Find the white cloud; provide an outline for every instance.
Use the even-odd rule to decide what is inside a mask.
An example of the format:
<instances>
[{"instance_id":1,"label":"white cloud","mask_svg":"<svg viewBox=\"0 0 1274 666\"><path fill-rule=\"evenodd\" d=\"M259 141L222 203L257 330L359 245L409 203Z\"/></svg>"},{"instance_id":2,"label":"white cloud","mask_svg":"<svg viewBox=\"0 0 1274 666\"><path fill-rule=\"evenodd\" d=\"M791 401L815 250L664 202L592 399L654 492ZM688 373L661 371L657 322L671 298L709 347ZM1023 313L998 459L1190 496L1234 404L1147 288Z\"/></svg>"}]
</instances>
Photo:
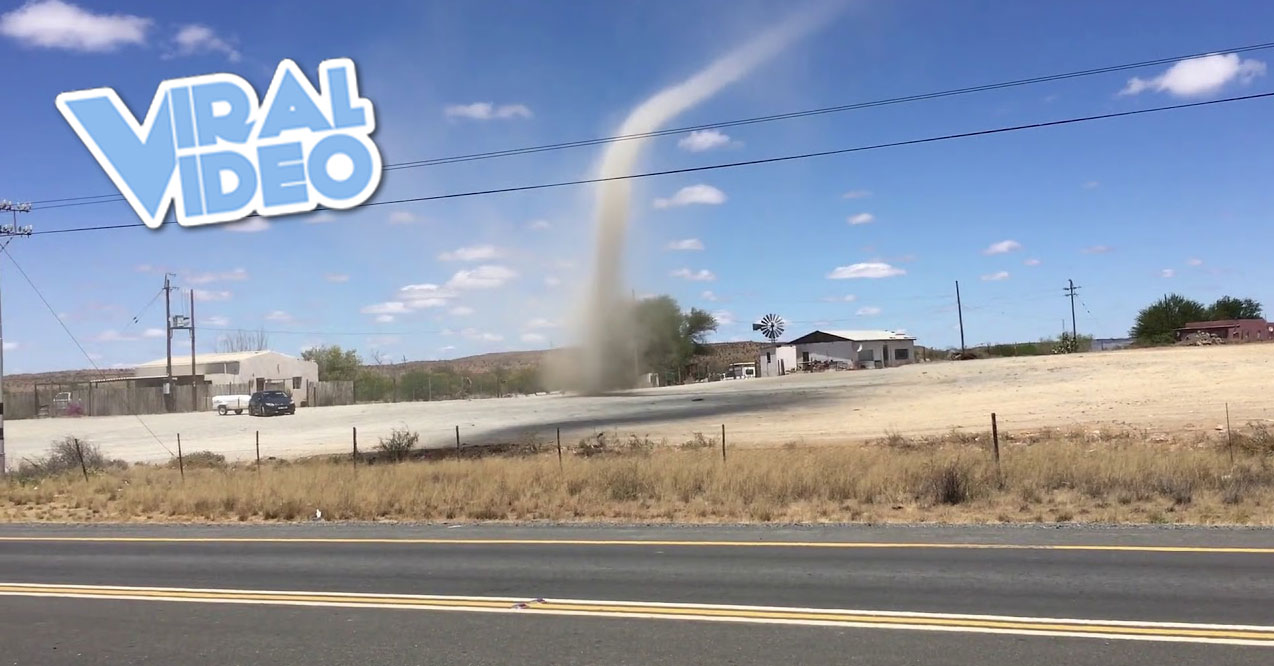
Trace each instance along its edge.
<instances>
[{"instance_id":1,"label":"white cloud","mask_svg":"<svg viewBox=\"0 0 1274 666\"><path fill-rule=\"evenodd\" d=\"M281 310L275 310L268 313L265 317L266 320L275 322L288 323L294 321L294 317L291 314Z\"/></svg>"},{"instance_id":2,"label":"white cloud","mask_svg":"<svg viewBox=\"0 0 1274 666\"><path fill-rule=\"evenodd\" d=\"M142 337L147 338L162 338L166 336L166 333L164 329L156 328L147 328L142 332Z\"/></svg>"},{"instance_id":3,"label":"white cloud","mask_svg":"<svg viewBox=\"0 0 1274 666\"><path fill-rule=\"evenodd\" d=\"M1039 266L1042 262L1037 258L1029 258L1025 260L1024 259L1023 264L1027 266Z\"/></svg>"},{"instance_id":4,"label":"white cloud","mask_svg":"<svg viewBox=\"0 0 1274 666\"><path fill-rule=\"evenodd\" d=\"M561 280L555 276L546 276L544 279L544 284L549 287L555 287L561 284Z\"/></svg>"},{"instance_id":5,"label":"white cloud","mask_svg":"<svg viewBox=\"0 0 1274 666\"><path fill-rule=\"evenodd\" d=\"M232 299L232 292L223 290L209 290L195 289L192 290L195 300L200 302L225 301Z\"/></svg>"},{"instance_id":6,"label":"white cloud","mask_svg":"<svg viewBox=\"0 0 1274 666\"><path fill-rule=\"evenodd\" d=\"M373 348L380 348L400 342L400 336L392 335L380 335L378 336L371 336L367 338L368 345ZM389 362L394 362L390 358Z\"/></svg>"},{"instance_id":7,"label":"white cloud","mask_svg":"<svg viewBox=\"0 0 1274 666\"><path fill-rule=\"evenodd\" d=\"M527 226L529 230L541 231L550 229L552 225L548 220L540 219L529 222Z\"/></svg>"},{"instance_id":8,"label":"white cloud","mask_svg":"<svg viewBox=\"0 0 1274 666\"><path fill-rule=\"evenodd\" d=\"M330 273L325 275L325 279L329 282L336 283L347 283L350 278L349 274L335 273Z\"/></svg>"},{"instance_id":9,"label":"white cloud","mask_svg":"<svg viewBox=\"0 0 1274 666\"><path fill-rule=\"evenodd\" d=\"M719 325L726 326L733 324L737 321L736 320L732 312L724 310L720 310L711 313Z\"/></svg>"},{"instance_id":10,"label":"white cloud","mask_svg":"<svg viewBox=\"0 0 1274 666\"><path fill-rule=\"evenodd\" d=\"M994 273L981 275L981 280L986 281L1000 281L1008 279L1010 276L1009 272L1005 271L999 271Z\"/></svg>"},{"instance_id":11,"label":"white cloud","mask_svg":"<svg viewBox=\"0 0 1274 666\"><path fill-rule=\"evenodd\" d=\"M707 184L699 184L681 188L670 198L656 198L652 204L658 209L696 204L717 205L724 203L728 197L720 190Z\"/></svg>"},{"instance_id":12,"label":"white cloud","mask_svg":"<svg viewBox=\"0 0 1274 666\"><path fill-rule=\"evenodd\" d=\"M1172 278L1176 275L1176 271L1170 268L1166 268L1161 270L1160 274L1162 278Z\"/></svg>"},{"instance_id":13,"label":"white cloud","mask_svg":"<svg viewBox=\"0 0 1274 666\"><path fill-rule=\"evenodd\" d=\"M236 48L225 39L216 34L212 29L206 26L197 24L190 24L181 27L172 40L176 48L175 56L186 56L205 53L222 53L232 62L237 62L240 58L240 54Z\"/></svg>"},{"instance_id":14,"label":"white cloud","mask_svg":"<svg viewBox=\"0 0 1274 666\"><path fill-rule=\"evenodd\" d=\"M458 289L483 289L499 287L517 276L515 272L507 267L496 265L482 265L474 269L457 271L447 282L446 286Z\"/></svg>"},{"instance_id":15,"label":"white cloud","mask_svg":"<svg viewBox=\"0 0 1274 666\"><path fill-rule=\"evenodd\" d=\"M1196 267L1203 265L1203 260L1196 258L1191 258L1186 261L1189 266Z\"/></svg>"},{"instance_id":16,"label":"white cloud","mask_svg":"<svg viewBox=\"0 0 1274 666\"><path fill-rule=\"evenodd\" d=\"M881 308L874 306L863 306L856 311L856 315L861 316L874 316L881 313Z\"/></svg>"},{"instance_id":17,"label":"white cloud","mask_svg":"<svg viewBox=\"0 0 1274 666\"><path fill-rule=\"evenodd\" d=\"M898 276L907 274L905 270L883 262L864 262L838 267L825 276L829 279L852 279L865 278L874 279Z\"/></svg>"},{"instance_id":18,"label":"white cloud","mask_svg":"<svg viewBox=\"0 0 1274 666\"><path fill-rule=\"evenodd\" d=\"M156 271L155 267L149 264L139 264L134 267L134 272L145 273L150 273Z\"/></svg>"},{"instance_id":19,"label":"white cloud","mask_svg":"<svg viewBox=\"0 0 1274 666\"><path fill-rule=\"evenodd\" d=\"M733 142L729 136L715 129L694 131L679 140L678 147L691 152L701 152L729 145Z\"/></svg>"},{"instance_id":20,"label":"white cloud","mask_svg":"<svg viewBox=\"0 0 1274 666\"><path fill-rule=\"evenodd\" d=\"M532 112L528 107L522 104L509 104L497 106L489 102L476 102L465 105L449 105L444 110L445 117L454 118L466 118L480 120L523 118L532 118Z\"/></svg>"},{"instance_id":21,"label":"white cloud","mask_svg":"<svg viewBox=\"0 0 1274 666\"><path fill-rule=\"evenodd\" d=\"M96 341L101 342L116 342L133 341L137 339L135 336L127 335L123 334L116 330L112 329L107 329L98 334L95 338Z\"/></svg>"},{"instance_id":22,"label":"white cloud","mask_svg":"<svg viewBox=\"0 0 1274 666\"><path fill-rule=\"evenodd\" d=\"M396 319L394 315L390 314L380 314L375 317L374 320L377 323L393 323Z\"/></svg>"},{"instance_id":23,"label":"white cloud","mask_svg":"<svg viewBox=\"0 0 1274 666\"><path fill-rule=\"evenodd\" d=\"M449 312L450 314L456 316L466 316L474 314L475 310L471 307L465 306L455 306Z\"/></svg>"},{"instance_id":24,"label":"white cloud","mask_svg":"<svg viewBox=\"0 0 1274 666\"><path fill-rule=\"evenodd\" d=\"M1100 182L1093 180L1082 183L1081 187L1085 189L1094 189L1100 186Z\"/></svg>"},{"instance_id":25,"label":"white cloud","mask_svg":"<svg viewBox=\"0 0 1274 666\"><path fill-rule=\"evenodd\" d=\"M109 52L126 45L144 45L147 31L152 23L152 19L126 14L94 13L72 4L57 0L36 0L0 16L0 33L28 46L87 52Z\"/></svg>"},{"instance_id":26,"label":"white cloud","mask_svg":"<svg viewBox=\"0 0 1274 666\"><path fill-rule=\"evenodd\" d=\"M462 336L468 339L490 342L496 342L504 340L503 336L498 334L480 331L473 328L466 328L460 332Z\"/></svg>"},{"instance_id":27,"label":"white cloud","mask_svg":"<svg viewBox=\"0 0 1274 666\"><path fill-rule=\"evenodd\" d=\"M215 327L219 328L228 326L230 324L230 320L226 317L219 315L212 315L204 318L204 324L211 327Z\"/></svg>"},{"instance_id":28,"label":"white cloud","mask_svg":"<svg viewBox=\"0 0 1274 666\"><path fill-rule=\"evenodd\" d=\"M268 230L270 226L262 217L254 217L245 221L228 223L221 225L224 230L243 233L256 233Z\"/></svg>"},{"instance_id":29,"label":"white cloud","mask_svg":"<svg viewBox=\"0 0 1274 666\"><path fill-rule=\"evenodd\" d=\"M848 217L847 222L851 225L861 225L873 222L875 219L871 213L864 212Z\"/></svg>"},{"instance_id":30,"label":"white cloud","mask_svg":"<svg viewBox=\"0 0 1274 666\"><path fill-rule=\"evenodd\" d=\"M859 189L860 190L853 190L846 192L842 197L846 199L857 199L871 197L872 191Z\"/></svg>"},{"instance_id":31,"label":"white cloud","mask_svg":"<svg viewBox=\"0 0 1274 666\"><path fill-rule=\"evenodd\" d=\"M1102 254L1110 252L1112 248L1105 245L1094 245L1083 249L1082 252L1086 254Z\"/></svg>"},{"instance_id":32,"label":"white cloud","mask_svg":"<svg viewBox=\"0 0 1274 666\"><path fill-rule=\"evenodd\" d=\"M706 269L702 269L698 271L693 271L687 267L671 271L670 276L693 281L712 281L717 278L712 272Z\"/></svg>"},{"instance_id":33,"label":"white cloud","mask_svg":"<svg viewBox=\"0 0 1274 666\"><path fill-rule=\"evenodd\" d=\"M1008 253L1022 249L1022 245L1018 242L1014 240L1005 240L989 245L982 253L986 255L992 255Z\"/></svg>"},{"instance_id":34,"label":"white cloud","mask_svg":"<svg viewBox=\"0 0 1274 666\"><path fill-rule=\"evenodd\" d=\"M438 255L438 259L442 261L477 261L497 258L503 256L504 251L491 245L479 245L475 246L462 247L450 252L444 252Z\"/></svg>"},{"instance_id":35,"label":"white cloud","mask_svg":"<svg viewBox=\"0 0 1274 666\"><path fill-rule=\"evenodd\" d=\"M457 348L453 345L447 345L437 349L441 352L453 351Z\"/></svg>"},{"instance_id":36,"label":"white cloud","mask_svg":"<svg viewBox=\"0 0 1274 666\"><path fill-rule=\"evenodd\" d=\"M715 302L719 299L712 290L706 290L701 293L700 297L702 300Z\"/></svg>"},{"instance_id":37,"label":"white cloud","mask_svg":"<svg viewBox=\"0 0 1274 666\"><path fill-rule=\"evenodd\" d=\"M233 270L219 273L215 272L195 273L185 277L185 281L191 284L205 284L218 281L242 281L248 279L248 272L243 268L236 268Z\"/></svg>"},{"instance_id":38,"label":"white cloud","mask_svg":"<svg viewBox=\"0 0 1274 666\"><path fill-rule=\"evenodd\" d=\"M416 222L420 219L416 215L409 211L405 210L397 210L390 213L388 220L390 224L398 225L409 224Z\"/></svg>"},{"instance_id":39,"label":"white cloud","mask_svg":"<svg viewBox=\"0 0 1274 666\"><path fill-rule=\"evenodd\" d=\"M561 326L560 322L541 317L537 317L530 320L525 324L525 328L532 329L542 329L557 328Z\"/></svg>"},{"instance_id":40,"label":"white cloud","mask_svg":"<svg viewBox=\"0 0 1274 666\"><path fill-rule=\"evenodd\" d=\"M409 312L406 303L399 301L390 301L381 303L371 304L360 309L361 314L375 314L379 315L388 314L404 314Z\"/></svg>"},{"instance_id":41,"label":"white cloud","mask_svg":"<svg viewBox=\"0 0 1274 666\"><path fill-rule=\"evenodd\" d=\"M1215 54L1179 61L1163 73L1149 79L1134 77L1129 80L1119 95L1135 95L1145 91L1164 92L1180 97L1193 97L1210 95L1236 80L1242 84L1248 84L1255 78L1266 73L1266 64L1255 59L1242 59L1236 54Z\"/></svg>"},{"instance_id":42,"label":"white cloud","mask_svg":"<svg viewBox=\"0 0 1274 666\"><path fill-rule=\"evenodd\" d=\"M697 251L704 250L704 244L697 237L688 239L672 241L667 244L666 249L673 251Z\"/></svg>"},{"instance_id":43,"label":"white cloud","mask_svg":"<svg viewBox=\"0 0 1274 666\"><path fill-rule=\"evenodd\" d=\"M16 342L12 341L5 341L3 344L3 351L12 351L18 349L20 345Z\"/></svg>"},{"instance_id":44,"label":"white cloud","mask_svg":"<svg viewBox=\"0 0 1274 666\"><path fill-rule=\"evenodd\" d=\"M533 343L537 344L546 342L546 338L544 335L536 333L523 333L520 337L523 342L528 343Z\"/></svg>"},{"instance_id":45,"label":"white cloud","mask_svg":"<svg viewBox=\"0 0 1274 666\"><path fill-rule=\"evenodd\" d=\"M432 283L421 283L405 285L399 289L396 299L410 303L415 301L429 299L445 299L455 297L455 292Z\"/></svg>"},{"instance_id":46,"label":"white cloud","mask_svg":"<svg viewBox=\"0 0 1274 666\"><path fill-rule=\"evenodd\" d=\"M825 297L823 300L826 302L853 302L857 300L856 295L852 294L848 294L843 296Z\"/></svg>"},{"instance_id":47,"label":"white cloud","mask_svg":"<svg viewBox=\"0 0 1274 666\"><path fill-rule=\"evenodd\" d=\"M323 224L337 221L337 216L328 211L320 211L312 213L296 216L307 224Z\"/></svg>"}]
</instances>

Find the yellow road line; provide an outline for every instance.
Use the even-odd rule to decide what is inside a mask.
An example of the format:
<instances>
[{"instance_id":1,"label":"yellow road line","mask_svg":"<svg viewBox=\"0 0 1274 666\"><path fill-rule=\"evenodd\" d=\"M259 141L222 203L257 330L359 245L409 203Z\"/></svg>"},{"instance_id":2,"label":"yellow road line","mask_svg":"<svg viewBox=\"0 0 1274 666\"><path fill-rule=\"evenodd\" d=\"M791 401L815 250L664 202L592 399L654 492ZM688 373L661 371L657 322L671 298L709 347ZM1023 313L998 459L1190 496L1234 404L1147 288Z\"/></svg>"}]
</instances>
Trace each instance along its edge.
<instances>
[{"instance_id":1,"label":"yellow road line","mask_svg":"<svg viewBox=\"0 0 1274 666\"><path fill-rule=\"evenodd\" d=\"M0 536L0 542L168 543L301 544L450 545L569 546L597 547L614 546L772 548L861 549L1008 550L1082 551L1225 554L1274 554L1274 547L1151 546L1147 545L1021 544L869 542L685 540L541 539L455 538L269 537L132 537L98 536Z\"/></svg>"},{"instance_id":2,"label":"yellow road line","mask_svg":"<svg viewBox=\"0 0 1274 666\"><path fill-rule=\"evenodd\" d=\"M0 583L0 596L217 603L509 613L639 619L653 619L875 628L1136 640L1274 646L1274 627L1267 626L1121 621L833 609L817 609L752 606L577 600L520 600L516 598L322 592Z\"/></svg>"}]
</instances>

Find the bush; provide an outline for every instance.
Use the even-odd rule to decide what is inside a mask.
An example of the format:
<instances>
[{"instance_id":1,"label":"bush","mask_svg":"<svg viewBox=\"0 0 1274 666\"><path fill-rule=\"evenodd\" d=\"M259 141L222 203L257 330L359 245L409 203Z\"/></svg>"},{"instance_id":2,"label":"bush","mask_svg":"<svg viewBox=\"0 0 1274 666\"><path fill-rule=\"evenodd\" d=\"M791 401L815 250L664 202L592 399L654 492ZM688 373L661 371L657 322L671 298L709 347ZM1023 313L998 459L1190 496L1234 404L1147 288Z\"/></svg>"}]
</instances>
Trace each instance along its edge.
<instances>
[{"instance_id":1,"label":"bush","mask_svg":"<svg viewBox=\"0 0 1274 666\"><path fill-rule=\"evenodd\" d=\"M32 460L24 460L20 465L16 474L19 481L31 480L59 475L68 472L81 472L81 455L83 459L83 468L92 471L100 471L108 467L127 466L127 463L120 461L108 461L97 445L83 439L70 435L52 443L46 455Z\"/></svg>"},{"instance_id":2,"label":"bush","mask_svg":"<svg viewBox=\"0 0 1274 666\"><path fill-rule=\"evenodd\" d=\"M182 462L185 468L199 468L220 469L226 467L226 459L224 455L204 450L206 451L198 451L183 455ZM171 468L177 468L179 465L177 458L173 458L168 465Z\"/></svg>"},{"instance_id":3,"label":"bush","mask_svg":"<svg viewBox=\"0 0 1274 666\"><path fill-rule=\"evenodd\" d=\"M381 437L377 448L388 455L393 457L397 462L406 458L419 442L419 434L404 427L400 429L394 428L388 438Z\"/></svg>"}]
</instances>

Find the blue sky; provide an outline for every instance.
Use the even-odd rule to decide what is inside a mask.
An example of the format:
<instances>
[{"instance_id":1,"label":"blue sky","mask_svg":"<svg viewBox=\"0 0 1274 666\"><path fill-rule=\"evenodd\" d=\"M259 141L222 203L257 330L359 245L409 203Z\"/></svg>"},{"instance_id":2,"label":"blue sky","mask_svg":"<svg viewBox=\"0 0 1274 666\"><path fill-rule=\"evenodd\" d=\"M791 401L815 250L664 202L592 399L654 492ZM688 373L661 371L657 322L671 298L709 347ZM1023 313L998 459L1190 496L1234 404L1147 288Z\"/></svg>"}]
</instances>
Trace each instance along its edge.
<instances>
[{"instance_id":1,"label":"blue sky","mask_svg":"<svg viewBox=\"0 0 1274 666\"><path fill-rule=\"evenodd\" d=\"M930 345L958 344L952 282L961 281L969 343L1027 340L1057 334L1070 312L1061 290L1069 277L1080 285L1079 328L1099 336L1124 336L1138 307L1171 290L1206 301L1226 293L1274 305L1274 262L1269 261L1274 153L1270 100L1257 101L771 165L645 179L635 183L627 271L637 294L663 293L720 314L719 340L751 339L748 323L771 311L785 316L794 335L816 328L903 328ZM279 60L291 57L312 77L322 59L348 56L358 64L361 91L377 108L376 140L386 164L611 135L631 108L790 14L795 4L756 1L589 3L561 2L133 3L124 11L100 2L0 2L0 51L8 91L1 112L0 198L29 201L110 193L115 189L54 107L58 92L109 85L138 113L165 79L215 72L236 72L263 93ZM593 189L588 186L311 214L231 227L131 229L15 239L8 248L100 366L123 366L163 356L161 301L132 323L171 270L179 287L196 289L203 351L228 329L268 329L272 347L292 354L312 344L338 344L393 359L424 359L569 344L578 295L589 284ZM851 2L833 21L671 123L684 126L940 90L1268 42L1274 6L1265 2L863 2ZM1164 66L950 98L725 129L718 134L661 137L650 145L639 170L652 171L900 140L1274 90L1266 64L1274 51L1254 51L1195 66ZM589 177L596 170L600 146L388 172L374 201ZM7 372L84 367L87 362L6 257L2 260ZM138 221L126 203L37 209L20 220L41 230ZM438 285L446 298L421 301L407 285Z\"/></svg>"}]
</instances>

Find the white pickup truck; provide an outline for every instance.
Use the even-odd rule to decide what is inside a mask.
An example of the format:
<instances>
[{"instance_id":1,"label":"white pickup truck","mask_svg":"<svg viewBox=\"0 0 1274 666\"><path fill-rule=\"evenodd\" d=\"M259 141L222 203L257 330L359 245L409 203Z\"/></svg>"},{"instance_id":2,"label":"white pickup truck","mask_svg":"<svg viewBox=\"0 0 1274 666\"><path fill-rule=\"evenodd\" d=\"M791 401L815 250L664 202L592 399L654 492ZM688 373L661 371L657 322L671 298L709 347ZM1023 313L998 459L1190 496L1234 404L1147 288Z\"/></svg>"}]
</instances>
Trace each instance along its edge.
<instances>
[{"instance_id":1,"label":"white pickup truck","mask_svg":"<svg viewBox=\"0 0 1274 666\"><path fill-rule=\"evenodd\" d=\"M235 414L242 414L245 409L247 409L251 396L249 395L220 395L212 397L212 406L219 414L224 416L230 411L234 411Z\"/></svg>"}]
</instances>

